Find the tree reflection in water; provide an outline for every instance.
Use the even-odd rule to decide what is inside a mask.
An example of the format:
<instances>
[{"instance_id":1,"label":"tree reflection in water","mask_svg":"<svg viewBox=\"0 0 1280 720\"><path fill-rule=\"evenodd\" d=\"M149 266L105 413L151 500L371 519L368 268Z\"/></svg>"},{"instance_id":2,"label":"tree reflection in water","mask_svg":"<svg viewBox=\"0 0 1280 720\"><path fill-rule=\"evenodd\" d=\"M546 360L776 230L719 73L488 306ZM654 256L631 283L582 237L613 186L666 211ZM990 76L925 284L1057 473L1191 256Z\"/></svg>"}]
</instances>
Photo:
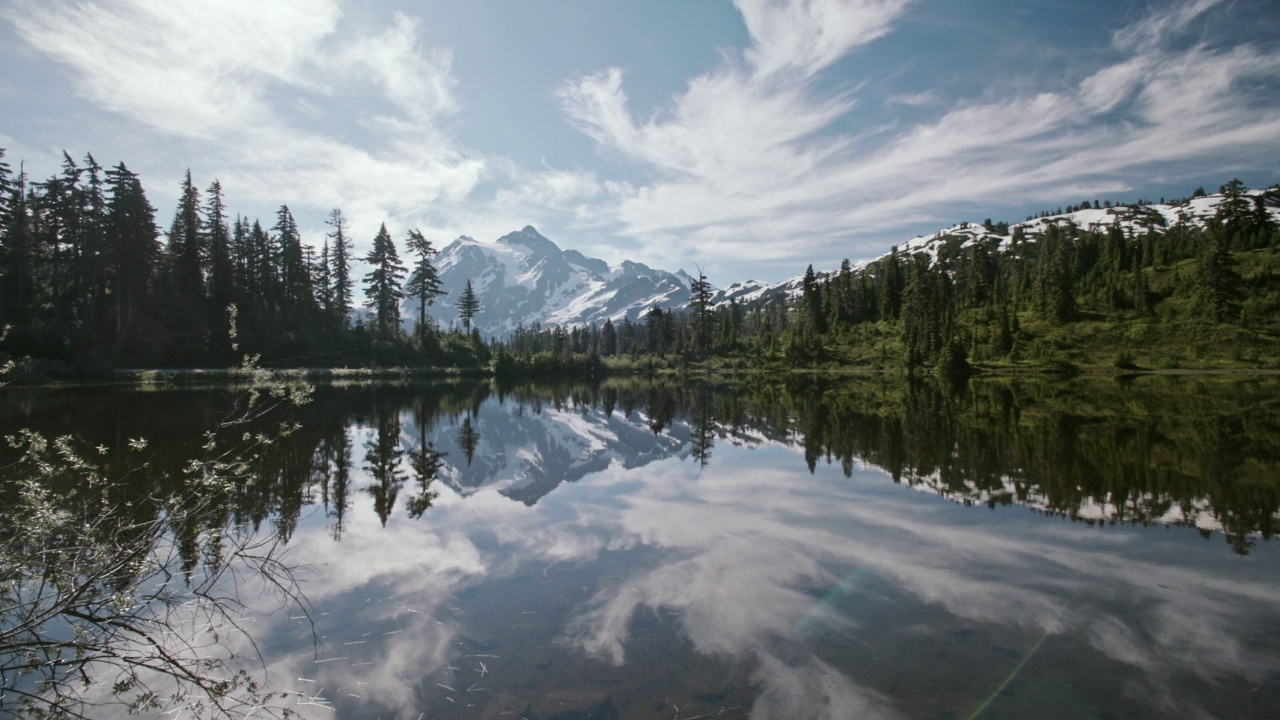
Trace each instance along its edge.
<instances>
[{"instance_id":1,"label":"tree reflection in water","mask_svg":"<svg viewBox=\"0 0 1280 720\"><path fill-rule=\"evenodd\" d=\"M273 431L258 428L281 406L306 395L277 385L265 396L255 387L237 413L205 437L199 456L180 466L154 465L145 440L131 440L122 448L99 447L87 450L67 435L50 441L37 431L23 430L7 437L9 456L3 467L3 498L0 537L0 710L40 717L98 717L114 704L134 713L178 709L190 716L280 715L287 712L263 683L266 673L247 628L246 612L269 601L306 608L297 573L284 557L285 532L262 532L240 512L239 499L286 443L295 426L282 424Z\"/></svg>"},{"instance_id":2,"label":"tree reflection in water","mask_svg":"<svg viewBox=\"0 0 1280 720\"><path fill-rule=\"evenodd\" d=\"M1280 506L1280 381L1172 378L1043 380L977 379L957 385L876 377L836 381L797 377L744 383L610 379L602 383L371 385L320 388L315 402L295 412L302 423L268 435L266 423L235 425L208 439L199 406L225 404L226 393L175 390L168 393L85 391L18 396L0 407L1 426L34 428L13 438L0 505L4 517L0 585L4 607L0 665L5 693L0 710L37 706L68 715L95 715L101 702L120 701L139 710L182 707L238 717L267 699L260 673L244 671L254 645L242 633L241 583L255 578L283 601L300 601L294 572L280 554L310 506L340 540L356 503L369 501L383 526L398 512L427 522L441 486L463 496L491 485L510 498L532 506L556 488L621 462L629 468L680 455L704 467L715 463L717 443L796 446L811 473L821 462L839 466L848 477L867 464L883 468L896 482L976 507L1020 506L1086 523L1181 525L1224 536L1239 554L1276 532ZM190 448L203 445L202 460L190 462ZM44 441L70 431L78 440ZM146 435L149 447L121 439Z\"/></svg>"}]
</instances>

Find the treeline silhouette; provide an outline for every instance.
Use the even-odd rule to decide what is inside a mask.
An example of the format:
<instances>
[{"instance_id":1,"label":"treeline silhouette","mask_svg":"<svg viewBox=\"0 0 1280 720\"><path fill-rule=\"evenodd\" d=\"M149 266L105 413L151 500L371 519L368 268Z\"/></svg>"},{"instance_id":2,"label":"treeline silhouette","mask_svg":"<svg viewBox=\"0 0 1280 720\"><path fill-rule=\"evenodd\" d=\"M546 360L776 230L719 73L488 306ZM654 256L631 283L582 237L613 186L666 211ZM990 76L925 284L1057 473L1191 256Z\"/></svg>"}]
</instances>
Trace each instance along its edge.
<instances>
[{"instance_id":1,"label":"treeline silhouette","mask_svg":"<svg viewBox=\"0 0 1280 720\"><path fill-rule=\"evenodd\" d=\"M79 164L64 152L61 172L41 182L29 179L21 165L15 173L0 150L0 327L7 328L0 350L6 358L35 357L46 374L95 375L117 367L228 366L245 353L261 356L263 363L296 367L399 364L476 367L487 365L487 349L473 333L443 332L426 318L408 334L401 329L400 303L410 297L421 311L442 296L432 259L437 250L414 229L401 245L415 256L407 267L384 224L374 236L369 254L355 257L351 230L340 208L328 214L328 232L318 250L303 242L291 210L282 204L271 223L229 212L220 181L215 180L201 193L188 171L180 186L179 202L164 233L139 177L122 163L106 170L90 153ZM354 272L357 259L371 268L361 279ZM234 331L228 310L236 306Z\"/></svg>"}]
</instances>

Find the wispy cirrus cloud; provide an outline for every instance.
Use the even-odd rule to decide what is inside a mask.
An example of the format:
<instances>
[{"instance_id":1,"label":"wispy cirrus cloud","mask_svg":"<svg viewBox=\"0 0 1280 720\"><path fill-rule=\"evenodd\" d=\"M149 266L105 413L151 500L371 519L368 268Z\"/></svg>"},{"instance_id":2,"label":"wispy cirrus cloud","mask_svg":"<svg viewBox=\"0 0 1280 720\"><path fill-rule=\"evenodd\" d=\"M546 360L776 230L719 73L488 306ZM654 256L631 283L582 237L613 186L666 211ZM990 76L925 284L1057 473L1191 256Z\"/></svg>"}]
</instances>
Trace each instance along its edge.
<instances>
[{"instance_id":1,"label":"wispy cirrus cloud","mask_svg":"<svg viewBox=\"0 0 1280 720\"><path fill-rule=\"evenodd\" d=\"M787 71L806 77L836 61L853 47L865 44L888 33L892 22L902 14L909 0L858 0L851 2L834 2L829 0L734 0L754 43L743 53L758 77L766 78Z\"/></svg>"},{"instance_id":2,"label":"wispy cirrus cloud","mask_svg":"<svg viewBox=\"0 0 1280 720\"><path fill-rule=\"evenodd\" d=\"M526 138L546 160L532 168L457 139L457 129L470 127L452 50L426 43L429 21L387 8L383 20L338 0L283 0L276 2L173 3L162 0L16 0L0 12L28 54L58 62L81 97L120 122L111 128L134 145L123 157L165 196L177 187L183 157L201 182L220 177L232 207L263 215L287 202L318 235L327 208L341 205L361 240L385 220L395 232L416 225L440 241L465 233L487 240L531 222L551 231L556 240L616 262L624 257L670 268L700 264L717 282L791 275L804 266L873 255L920 228L1008 208L1127 190L1157 174L1167 181L1262 167L1264 158L1280 150L1280 48L1260 36L1248 43L1230 35L1242 22L1239 3L1195 0L1169 5L1102 35L1106 52L1063 56L1082 80L1043 85L1011 66L959 98L946 86L887 82L880 52L891 44L917 42L907 20L932 8L907 0L738 0L734 3L747 34L746 47L722 49L718 66L693 76L657 110L637 105L644 68L604 66L547 86L556 109L599 150L599 162L568 161L542 137ZM912 46L916 65L956 60L936 48ZM20 135L10 149L34 144Z\"/></svg>"},{"instance_id":3,"label":"wispy cirrus cloud","mask_svg":"<svg viewBox=\"0 0 1280 720\"><path fill-rule=\"evenodd\" d=\"M464 201L490 171L486 158L453 142L441 124L459 109L449 51L421 45L421 21L396 12L388 26L361 32L344 22L343 7L337 0L284 0L280 2L173 3L160 0L122 0L101 3L19 2L5 13L22 40L33 50L69 67L76 92L98 107L136 121L160 143L171 141L195 149L218 174L232 199L313 209L341 206L356 227L376 227L382 220L423 221L425 208ZM368 130L372 141L352 142L347 126Z\"/></svg>"},{"instance_id":4,"label":"wispy cirrus cloud","mask_svg":"<svg viewBox=\"0 0 1280 720\"><path fill-rule=\"evenodd\" d=\"M728 55L720 69L692 78L686 90L672 98L669 110L639 120L628 106L621 70L614 68L570 80L558 92L566 116L603 148L651 171L651 180L610 196L592 219L619 234L639 238L651 253L666 254L669 263L699 261L716 268L725 257L792 264L882 253L887 235L915 223L948 220L960 209L1126 189L1139 173L1210 159L1217 165L1257 163L1258 147L1280 150L1280 125L1276 97L1251 92L1250 83L1280 79L1280 52L1270 46L1176 42L1210 11L1221 11L1219 0L1196 0L1160 9L1112 34L1112 49L1120 59L1100 67L1076 86L958 103L946 109L931 91L887 98L890 103L928 104L938 114L920 123L849 130L855 93L823 91L815 81L824 69L865 43L892 36L893 24L909 7L903 2L813 2L737 2L752 39L740 62ZM868 78L842 76L847 85Z\"/></svg>"}]
</instances>

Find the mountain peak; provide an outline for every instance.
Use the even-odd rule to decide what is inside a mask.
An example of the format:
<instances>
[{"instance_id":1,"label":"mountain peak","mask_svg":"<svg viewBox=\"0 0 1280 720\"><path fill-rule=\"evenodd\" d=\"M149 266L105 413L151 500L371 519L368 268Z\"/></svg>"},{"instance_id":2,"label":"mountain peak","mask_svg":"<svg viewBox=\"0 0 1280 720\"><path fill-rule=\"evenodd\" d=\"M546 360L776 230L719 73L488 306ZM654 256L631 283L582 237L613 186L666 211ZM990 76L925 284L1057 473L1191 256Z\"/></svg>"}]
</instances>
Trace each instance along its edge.
<instances>
[{"instance_id":1,"label":"mountain peak","mask_svg":"<svg viewBox=\"0 0 1280 720\"><path fill-rule=\"evenodd\" d=\"M509 233L499 238L496 242L507 245L520 245L539 252L559 254L561 249L552 241L543 236L531 225L527 225L519 231Z\"/></svg>"},{"instance_id":2,"label":"mountain peak","mask_svg":"<svg viewBox=\"0 0 1280 720\"><path fill-rule=\"evenodd\" d=\"M505 336L522 323L527 327L535 323L574 325L600 323L609 318L618 323L626 316L634 320L655 304L667 309L684 306L688 297L688 280L626 260L616 271L604 261L571 249L563 251L529 224L488 244L460 238L438 255L437 266L445 291L454 298L470 280L481 304L473 324L486 334ZM427 308L440 324L455 321L455 308L446 302ZM409 318L414 307L403 316Z\"/></svg>"}]
</instances>

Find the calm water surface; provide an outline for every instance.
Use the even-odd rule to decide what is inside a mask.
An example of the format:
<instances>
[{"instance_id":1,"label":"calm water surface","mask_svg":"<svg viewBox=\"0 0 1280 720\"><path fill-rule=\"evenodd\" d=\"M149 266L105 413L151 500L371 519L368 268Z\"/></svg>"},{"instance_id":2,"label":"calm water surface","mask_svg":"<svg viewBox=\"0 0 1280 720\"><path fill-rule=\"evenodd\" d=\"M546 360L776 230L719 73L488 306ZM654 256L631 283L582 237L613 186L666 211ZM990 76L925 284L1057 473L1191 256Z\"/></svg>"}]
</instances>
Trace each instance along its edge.
<instances>
[{"instance_id":1,"label":"calm water surface","mask_svg":"<svg viewBox=\"0 0 1280 720\"><path fill-rule=\"evenodd\" d=\"M254 637L268 664L268 680L304 717L383 718L1011 718L1280 717L1280 555L1270 538L1280 524L1280 381L1143 377L1137 381L971 382L961 389L884 380L744 386L623 381L565 386L381 385L318 388L313 402L295 413L303 427L280 447L254 487L243 489L238 519L287 538L291 560L316 570L305 588L313 618L250 604ZM178 466L232 395L224 390L10 392L3 402L3 429L27 426L117 448L129 437L147 436L161 466Z\"/></svg>"}]
</instances>

